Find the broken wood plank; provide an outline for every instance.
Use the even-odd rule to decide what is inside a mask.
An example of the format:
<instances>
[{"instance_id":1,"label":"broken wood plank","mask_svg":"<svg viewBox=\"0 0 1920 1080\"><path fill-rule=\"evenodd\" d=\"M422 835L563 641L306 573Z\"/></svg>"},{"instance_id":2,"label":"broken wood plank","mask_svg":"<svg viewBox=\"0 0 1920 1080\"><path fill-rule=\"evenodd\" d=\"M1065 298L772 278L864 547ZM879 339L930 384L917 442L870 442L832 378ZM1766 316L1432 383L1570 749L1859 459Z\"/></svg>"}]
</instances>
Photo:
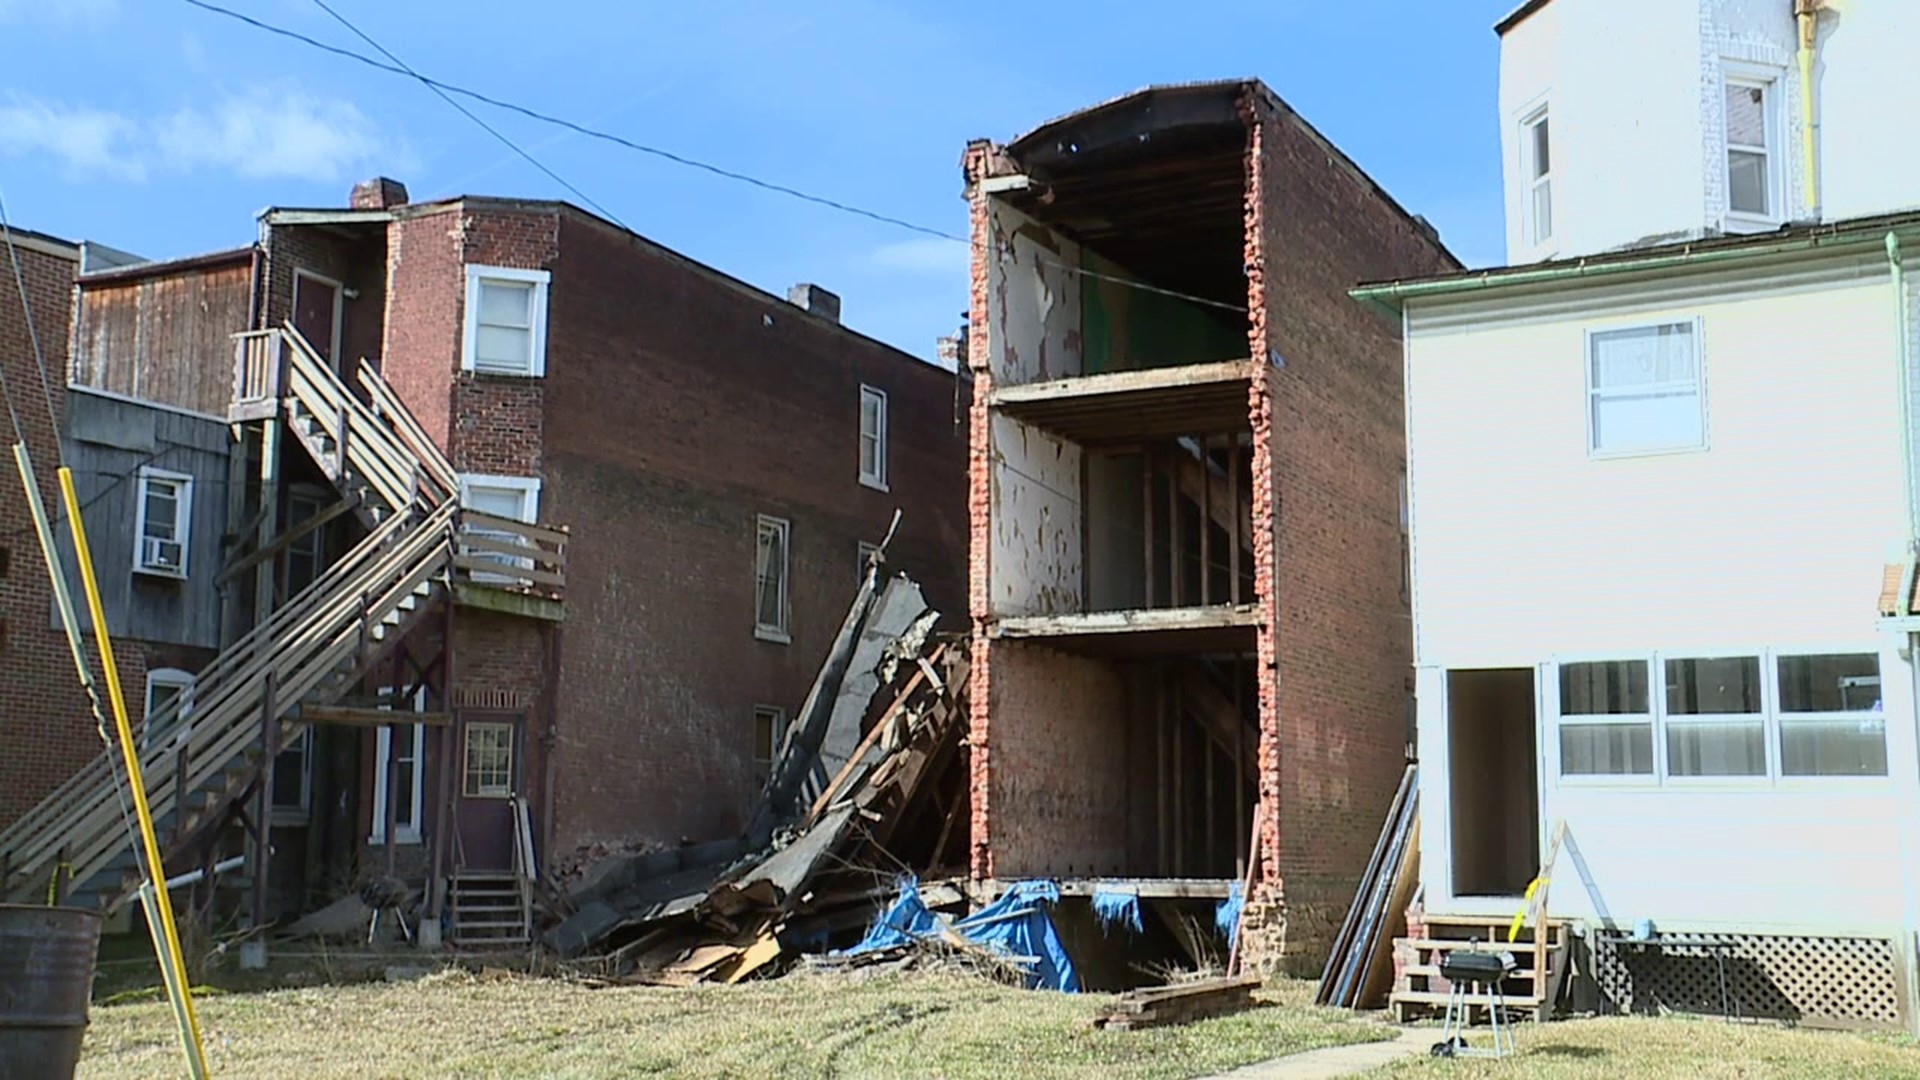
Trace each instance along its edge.
<instances>
[{"instance_id":1,"label":"broken wood plank","mask_svg":"<svg viewBox=\"0 0 1920 1080\"><path fill-rule=\"evenodd\" d=\"M1224 977L1159 988L1131 991L1112 1002L1093 1019L1093 1026L1110 1030L1127 1030L1185 1022L1242 1011L1253 1006L1252 991L1262 983L1258 977Z\"/></svg>"}]
</instances>

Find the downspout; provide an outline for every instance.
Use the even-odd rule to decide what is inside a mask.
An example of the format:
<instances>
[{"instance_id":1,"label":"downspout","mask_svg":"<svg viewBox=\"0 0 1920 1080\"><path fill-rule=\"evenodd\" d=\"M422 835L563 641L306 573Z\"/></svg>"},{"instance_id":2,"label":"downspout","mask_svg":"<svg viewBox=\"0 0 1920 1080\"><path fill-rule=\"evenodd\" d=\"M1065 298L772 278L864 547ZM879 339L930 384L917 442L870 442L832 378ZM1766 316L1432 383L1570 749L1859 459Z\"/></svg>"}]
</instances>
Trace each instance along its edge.
<instances>
[{"instance_id":1,"label":"downspout","mask_svg":"<svg viewBox=\"0 0 1920 1080\"><path fill-rule=\"evenodd\" d=\"M1817 33L1819 0L1794 0L1794 14L1798 25L1799 37L1798 59L1801 78L1802 140L1804 196L1808 215L1818 217L1820 199L1815 128L1816 118L1813 76Z\"/></svg>"},{"instance_id":2,"label":"downspout","mask_svg":"<svg viewBox=\"0 0 1920 1080\"><path fill-rule=\"evenodd\" d=\"M1888 231L1885 241L1895 305L1896 349L1899 427L1905 500L1904 531L1904 550L1907 557L1907 569L1904 576L1902 597L1910 597L1913 583L1916 534L1920 536L1920 525L1915 524L1920 507L1917 503L1913 460L1910 356L1911 350L1910 314L1901 244L1897 233Z\"/></svg>"}]
</instances>

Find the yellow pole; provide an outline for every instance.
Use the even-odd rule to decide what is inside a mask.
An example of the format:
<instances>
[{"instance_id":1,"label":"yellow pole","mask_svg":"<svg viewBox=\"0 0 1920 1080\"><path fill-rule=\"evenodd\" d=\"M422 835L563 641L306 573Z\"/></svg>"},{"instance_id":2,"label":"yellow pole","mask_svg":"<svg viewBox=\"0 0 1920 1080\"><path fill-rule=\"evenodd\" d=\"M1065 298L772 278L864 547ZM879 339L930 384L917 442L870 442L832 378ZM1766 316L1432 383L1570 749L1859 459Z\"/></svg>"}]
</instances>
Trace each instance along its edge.
<instances>
[{"instance_id":1,"label":"yellow pole","mask_svg":"<svg viewBox=\"0 0 1920 1080\"><path fill-rule=\"evenodd\" d=\"M111 642L70 468L63 466L57 472L88 608L95 632L103 672L143 844L146 863L166 946L160 961L169 967L180 998L175 1008L185 1019L180 1035L192 1077L203 1080L208 1074L201 1036L182 959L178 935L139 760L135 747ZM184 792L176 792L176 804L184 808Z\"/></svg>"}]
</instances>

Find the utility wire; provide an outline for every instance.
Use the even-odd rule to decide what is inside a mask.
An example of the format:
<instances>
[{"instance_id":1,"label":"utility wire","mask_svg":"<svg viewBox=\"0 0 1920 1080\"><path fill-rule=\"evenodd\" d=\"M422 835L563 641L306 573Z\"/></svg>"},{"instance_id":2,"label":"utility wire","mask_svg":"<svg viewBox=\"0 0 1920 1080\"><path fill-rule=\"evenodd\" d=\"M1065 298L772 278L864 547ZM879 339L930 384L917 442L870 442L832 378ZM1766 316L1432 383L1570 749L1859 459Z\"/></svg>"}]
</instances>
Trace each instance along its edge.
<instances>
[{"instance_id":1,"label":"utility wire","mask_svg":"<svg viewBox=\"0 0 1920 1080\"><path fill-rule=\"evenodd\" d=\"M425 77L342 15L324 0L313 0L319 8L438 96L516 154L599 213L624 229L632 230L619 217L552 170L453 97L435 81Z\"/></svg>"},{"instance_id":2,"label":"utility wire","mask_svg":"<svg viewBox=\"0 0 1920 1080\"><path fill-rule=\"evenodd\" d=\"M5 206L4 194L0 192L0 237L4 238L30 344L37 365L50 426L56 433L58 426L45 366L44 356L35 326L24 275ZM0 395L4 397L17 442L24 444L27 439L4 375L4 366L0 364Z\"/></svg>"},{"instance_id":3,"label":"utility wire","mask_svg":"<svg viewBox=\"0 0 1920 1080\"><path fill-rule=\"evenodd\" d=\"M415 72L403 65L389 64L346 48L339 47L204 0L182 0L189 5L236 20L263 31L389 73L411 77L431 87L652 156L766 190L911 231L956 242L968 243L964 237L800 190L632 140Z\"/></svg>"}]
</instances>

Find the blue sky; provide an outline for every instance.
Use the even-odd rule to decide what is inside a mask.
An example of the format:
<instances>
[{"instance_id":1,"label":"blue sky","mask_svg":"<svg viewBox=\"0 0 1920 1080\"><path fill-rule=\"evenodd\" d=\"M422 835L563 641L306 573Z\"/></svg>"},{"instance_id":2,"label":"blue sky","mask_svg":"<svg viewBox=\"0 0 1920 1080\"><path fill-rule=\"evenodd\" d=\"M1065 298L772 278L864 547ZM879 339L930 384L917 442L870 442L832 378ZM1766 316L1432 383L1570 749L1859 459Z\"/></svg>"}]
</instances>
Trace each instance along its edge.
<instances>
[{"instance_id":1,"label":"blue sky","mask_svg":"<svg viewBox=\"0 0 1920 1080\"><path fill-rule=\"evenodd\" d=\"M335 8L419 71L670 150L956 234L966 231L958 159L969 137L1009 138L1049 118L1151 83L1254 75L1265 80L1408 207L1433 221L1456 254L1473 266L1499 262L1503 248L1496 117L1497 40L1490 28L1515 0L1196 0L1192 3L868 0L549 0L533 6L489 0L328 0ZM417 201L460 193L571 198L419 84L358 66L172 0L0 0L9 61L0 75L0 183L14 224L163 258L250 242L260 207L341 205L353 180L382 173L404 180ZM847 324L924 357L958 322L966 301L965 247L829 211L474 105L481 115L638 232L778 294L794 281L815 281L842 294ZM357 51L369 50L309 0L220 0L224 5Z\"/></svg>"}]
</instances>

